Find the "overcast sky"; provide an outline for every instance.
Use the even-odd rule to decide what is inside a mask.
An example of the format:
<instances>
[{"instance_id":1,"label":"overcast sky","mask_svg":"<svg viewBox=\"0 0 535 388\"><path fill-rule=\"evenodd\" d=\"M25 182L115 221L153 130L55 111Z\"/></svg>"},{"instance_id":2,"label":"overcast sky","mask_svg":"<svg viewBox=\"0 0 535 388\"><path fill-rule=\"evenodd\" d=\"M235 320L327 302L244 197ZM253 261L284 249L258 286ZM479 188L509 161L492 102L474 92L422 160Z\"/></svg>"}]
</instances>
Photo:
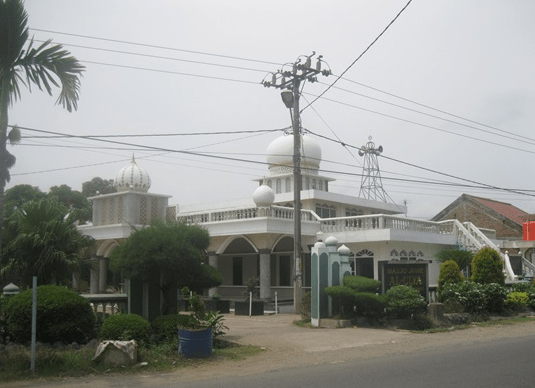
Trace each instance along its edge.
<instances>
[{"instance_id":1,"label":"overcast sky","mask_svg":"<svg viewBox=\"0 0 535 388\"><path fill-rule=\"evenodd\" d=\"M26 0L30 31L38 41L52 38L55 43L63 43L85 66L78 111L71 113L54 104L56 99L33 87L31 95L26 89L10 111L10 123L33 129L78 136L173 134L169 136L99 138L107 142L75 138L45 138L51 135L23 129L23 143L9 149L18 158L8 188L18 184L31 184L46 192L51 186L66 184L79 191L82 183L98 176L110 180L135 155L138 164L152 175L152 193L173 195L169 203L187 204L253 196L257 183L252 180L263 176L268 166L252 162L264 162L266 146L282 132L257 132L288 127L291 120L277 89L262 87L263 77L302 55L321 54L334 74L305 85L301 106L306 106L353 63L404 7L408 0L269 0L155 1L124 0ZM464 192L511 203L529 212L535 212L535 186L532 172L535 150L535 23L535 1L524 0L413 0L399 18L323 97L302 112L303 127L316 134L357 147L366 143L369 136L385 149L379 161L385 190L394 203L408 203L408 217L431 218ZM358 196L363 160L355 150L315 136L323 151L322 170L336 178L329 190ZM473 186L489 186L525 191L528 195L469 187L421 183L436 181ZM198 156L176 152L185 150L205 155ZM189 135L217 132L226 134Z\"/></svg>"}]
</instances>

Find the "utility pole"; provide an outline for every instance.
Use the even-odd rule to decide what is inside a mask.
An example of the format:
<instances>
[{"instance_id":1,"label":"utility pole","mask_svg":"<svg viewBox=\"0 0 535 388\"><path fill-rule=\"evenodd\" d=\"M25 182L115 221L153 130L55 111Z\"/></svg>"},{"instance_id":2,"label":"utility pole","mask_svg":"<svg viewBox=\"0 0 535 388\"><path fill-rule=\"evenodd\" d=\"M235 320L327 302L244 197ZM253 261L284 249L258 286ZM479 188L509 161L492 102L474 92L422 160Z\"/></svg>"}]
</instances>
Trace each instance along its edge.
<instances>
[{"instance_id":1,"label":"utility pole","mask_svg":"<svg viewBox=\"0 0 535 388\"><path fill-rule=\"evenodd\" d=\"M297 313L302 299L302 266L301 243L301 191L302 183L300 162L301 164L301 124L299 102L301 84L306 81L313 82L317 82L317 75L320 74L327 76L332 72L328 69L322 70L322 55L318 56L316 66L312 68L312 58L315 54L315 51L309 56L301 56L292 64L283 66L283 68L275 73L271 73L271 81L264 80L262 83L265 87L274 87L281 90L281 96L285 105L290 111L294 144L293 153L293 174L294 182L293 186L294 196L294 312Z\"/></svg>"}]
</instances>

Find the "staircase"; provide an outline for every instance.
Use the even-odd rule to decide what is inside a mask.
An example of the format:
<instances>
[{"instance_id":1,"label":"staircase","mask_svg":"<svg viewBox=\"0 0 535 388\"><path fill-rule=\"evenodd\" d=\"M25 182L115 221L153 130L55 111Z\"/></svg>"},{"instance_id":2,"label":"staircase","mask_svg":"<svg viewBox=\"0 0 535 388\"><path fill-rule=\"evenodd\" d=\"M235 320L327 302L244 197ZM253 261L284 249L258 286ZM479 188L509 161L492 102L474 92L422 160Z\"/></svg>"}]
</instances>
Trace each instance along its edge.
<instances>
[{"instance_id":1,"label":"staircase","mask_svg":"<svg viewBox=\"0 0 535 388\"><path fill-rule=\"evenodd\" d=\"M457 240L459 245L465 249L475 252L484 247L487 246L497 251L504 262L504 271L506 279L506 282L514 282L518 281L518 277L514 273L507 253L501 253L500 248L495 244L483 233L474 225L470 222L461 223L457 220L452 220L452 221L457 232ZM524 259L523 262L523 272L535 274L535 266Z\"/></svg>"}]
</instances>

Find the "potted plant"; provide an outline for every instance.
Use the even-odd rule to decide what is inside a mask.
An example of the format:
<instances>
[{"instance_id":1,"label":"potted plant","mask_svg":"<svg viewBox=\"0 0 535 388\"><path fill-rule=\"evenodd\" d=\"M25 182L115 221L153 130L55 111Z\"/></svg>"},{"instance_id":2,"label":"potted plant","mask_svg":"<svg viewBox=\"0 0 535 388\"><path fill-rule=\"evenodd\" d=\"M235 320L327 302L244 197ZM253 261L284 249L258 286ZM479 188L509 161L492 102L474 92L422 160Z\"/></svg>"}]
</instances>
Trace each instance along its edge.
<instances>
[{"instance_id":1,"label":"potted plant","mask_svg":"<svg viewBox=\"0 0 535 388\"><path fill-rule=\"evenodd\" d=\"M190 294L189 303L190 318L186 323L179 327L179 342L178 353L183 355L187 358L198 358L207 357L212 354L214 340L219 336L224 334L224 329L228 329L223 323L223 316L216 312L206 312L204 301L194 292Z\"/></svg>"},{"instance_id":2,"label":"potted plant","mask_svg":"<svg viewBox=\"0 0 535 388\"><path fill-rule=\"evenodd\" d=\"M264 315L264 302L260 301L254 301L254 297L259 293L257 288L259 284L259 277L249 279L246 285L246 289L244 293L245 297L245 301L235 301L235 315Z\"/></svg>"},{"instance_id":3,"label":"potted plant","mask_svg":"<svg viewBox=\"0 0 535 388\"><path fill-rule=\"evenodd\" d=\"M221 300L219 294L216 293L211 296L211 299L205 300L205 307L207 311L216 311L220 313L225 314L230 312L230 301L228 300Z\"/></svg>"}]
</instances>

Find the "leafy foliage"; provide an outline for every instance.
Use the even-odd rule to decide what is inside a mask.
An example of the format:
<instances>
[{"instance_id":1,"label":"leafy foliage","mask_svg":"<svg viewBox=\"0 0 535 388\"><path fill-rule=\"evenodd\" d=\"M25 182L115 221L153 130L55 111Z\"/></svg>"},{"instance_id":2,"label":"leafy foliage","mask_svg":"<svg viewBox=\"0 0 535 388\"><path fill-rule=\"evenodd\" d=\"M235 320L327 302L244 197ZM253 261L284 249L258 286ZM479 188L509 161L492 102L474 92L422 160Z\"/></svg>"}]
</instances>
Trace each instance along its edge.
<instances>
[{"instance_id":1,"label":"leafy foliage","mask_svg":"<svg viewBox=\"0 0 535 388\"><path fill-rule=\"evenodd\" d=\"M29 286L33 276L37 276L39 284L60 283L68 281L72 271L80 267L82 259L81 251L93 244L93 239L80 233L74 224L77 215L71 213L62 205L52 199L45 199L27 203L17 210L6 220L5 253L8 258L8 262L2 269L2 274L12 272L19 276L23 286Z\"/></svg>"},{"instance_id":2,"label":"leafy foliage","mask_svg":"<svg viewBox=\"0 0 535 388\"><path fill-rule=\"evenodd\" d=\"M424 297L420 295L420 293L412 287L404 285L391 287L386 293L387 307L387 312L400 318L408 318L414 315L424 313L426 309L427 303Z\"/></svg>"},{"instance_id":3,"label":"leafy foliage","mask_svg":"<svg viewBox=\"0 0 535 388\"><path fill-rule=\"evenodd\" d=\"M333 298L334 311L342 315L354 315L370 317L378 317L382 315L385 307L386 307L386 299L384 295L378 295L368 292L359 292L354 289L344 286L334 286L325 288L325 292Z\"/></svg>"},{"instance_id":4,"label":"leafy foliage","mask_svg":"<svg viewBox=\"0 0 535 388\"><path fill-rule=\"evenodd\" d=\"M38 341L45 343L53 343L59 341L66 343L86 343L94 337L95 316L88 300L75 292L64 287L52 285L44 285L37 288L37 329L36 336ZM3 308L10 340L14 342L24 344L30 341L31 335L32 300L33 290L28 290L18 294L9 299Z\"/></svg>"},{"instance_id":5,"label":"leafy foliage","mask_svg":"<svg viewBox=\"0 0 535 388\"><path fill-rule=\"evenodd\" d=\"M170 314L168 315L162 315L155 318L151 323L152 331L153 335L160 337L162 341L174 343L178 343L178 326L189 326L193 324L191 321L192 319L190 315L180 314Z\"/></svg>"},{"instance_id":6,"label":"leafy foliage","mask_svg":"<svg viewBox=\"0 0 535 388\"><path fill-rule=\"evenodd\" d=\"M446 249L438 252L435 256L438 262L444 263L450 260L452 260L457 263L459 269L464 269L471 265L471 262L474 254L470 251L453 249Z\"/></svg>"},{"instance_id":7,"label":"leafy foliage","mask_svg":"<svg viewBox=\"0 0 535 388\"><path fill-rule=\"evenodd\" d=\"M528 293L524 292L511 292L507 297L506 303L507 307L515 311L521 311L527 306L529 301L529 297Z\"/></svg>"},{"instance_id":8,"label":"leafy foliage","mask_svg":"<svg viewBox=\"0 0 535 388\"><path fill-rule=\"evenodd\" d=\"M105 340L121 340L126 341L131 340L135 340L141 345L145 345L149 343L151 335L151 324L144 318L135 314L118 314L108 317L102 324L99 335L100 339Z\"/></svg>"},{"instance_id":9,"label":"leafy foliage","mask_svg":"<svg viewBox=\"0 0 535 388\"><path fill-rule=\"evenodd\" d=\"M92 197L100 194L104 195L105 194L113 193L117 192L113 179L106 180L99 177L95 177L89 181L87 181L82 183L82 194L86 197Z\"/></svg>"},{"instance_id":10,"label":"leafy foliage","mask_svg":"<svg viewBox=\"0 0 535 388\"><path fill-rule=\"evenodd\" d=\"M343 279L343 285L352 289L358 292L368 292L375 293L379 292L381 285L380 281L361 276L345 276Z\"/></svg>"},{"instance_id":11,"label":"leafy foliage","mask_svg":"<svg viewBox=\"0 0 535 388\"><path fill-rule=\"evenodd\" d=\"M6 145L8 140L16 140L12 133L15 128L8 134L8 108L17 99L21 97L20 86L24 85L30 88L34 85L52 95L53 87L62 87L57 102L70 112L77 107L80 85L80 77L85 68L73 56L60 45L52 45L49 39L36 48L33 45L33 39L29 40L29 30L27 26L28 17L22 0L2 0L0 4L0 65L0 264L2 264L2 236L4 208L3 196L6 183L10 181L10 168L16 163L16 158L7 151Z\"/></svg>"},{"instance_id":12,"label":"leafy foliage","mask_svg":"<svg viewBox=\"0 0 535 388\"><path fill-rule=\"evenodd\" d=\"M503 263L498 252L493 249L488 247L484 247L477 252L474 256L471 263L472 271L471 281L482 284L495 283L502 285L505 285L505 276L503 272Z\"/></svg>"},{"instance_id":13,"label":"leafy foliage","mask_svg":"<svg viewBox=\"0 0 535 388\"><path fill-rule=\"evenodd\" d=\"M461 273L458 265L456 261L452 260L448 260L440 266L440 271L438 285L439 290L445 283L458 283L463 281L463 277Z\"/></svg>"},{"instance_id":14,"label":"leafy foliage","mask_svg":"<svg viewBox=\"0 0 535 388\"><path fill-rule=\"evenodd\" d=\"M439 300L445 304L461 304L466 312L479 314L484 311L491 313L499 313L503 312L505 300L507 296L507 291L505 287L499 284L494 283L486 284L481 284L470 281L466 281L458 283L446 283L439 291Z\"/></svg>"},{"instance_id":15,"label":"leafy foliage","mask_svg":"<svg viewBox=\"0 0 535 388\"><path fill-rule=\"evenodd\" d=\"M26 203L32 201L43 199L46 197L46 194L44 193L37 187L25 184L21 184L12 187L5 192L4 201L4 217L6 218L10 216L15 210L21 207Z\"/></svg>"},{"instance_id":16,"label":"leafy foliage","mask_svg":"<svg viewBox=\"0 0 535 388\"><path fill-rule=\"evenodd\" d=\"M253 277L249 279L248 279L247 283L246 283L244 292L245 300L245 301L249 301L251 294L254 301L254 298L259 296L259 292L258 288L260 284L260 278L258 277Z\"/></svg>"},{"instance_id":17,"label":"leafy foliage","mask_svg":"<svg viewBox=\"0 0 535 388\"><path fill-rule=\"evenodd\" d=\"M60 186L55 186L51 187L47 196L50 198L55 199L66 207L71 212L76 212L76 219L82 221L89 221L92 217L92 208L91 204L83 194L77 190L73 190L67 185L62 185Z\"/></svg>"}]
</instances>

